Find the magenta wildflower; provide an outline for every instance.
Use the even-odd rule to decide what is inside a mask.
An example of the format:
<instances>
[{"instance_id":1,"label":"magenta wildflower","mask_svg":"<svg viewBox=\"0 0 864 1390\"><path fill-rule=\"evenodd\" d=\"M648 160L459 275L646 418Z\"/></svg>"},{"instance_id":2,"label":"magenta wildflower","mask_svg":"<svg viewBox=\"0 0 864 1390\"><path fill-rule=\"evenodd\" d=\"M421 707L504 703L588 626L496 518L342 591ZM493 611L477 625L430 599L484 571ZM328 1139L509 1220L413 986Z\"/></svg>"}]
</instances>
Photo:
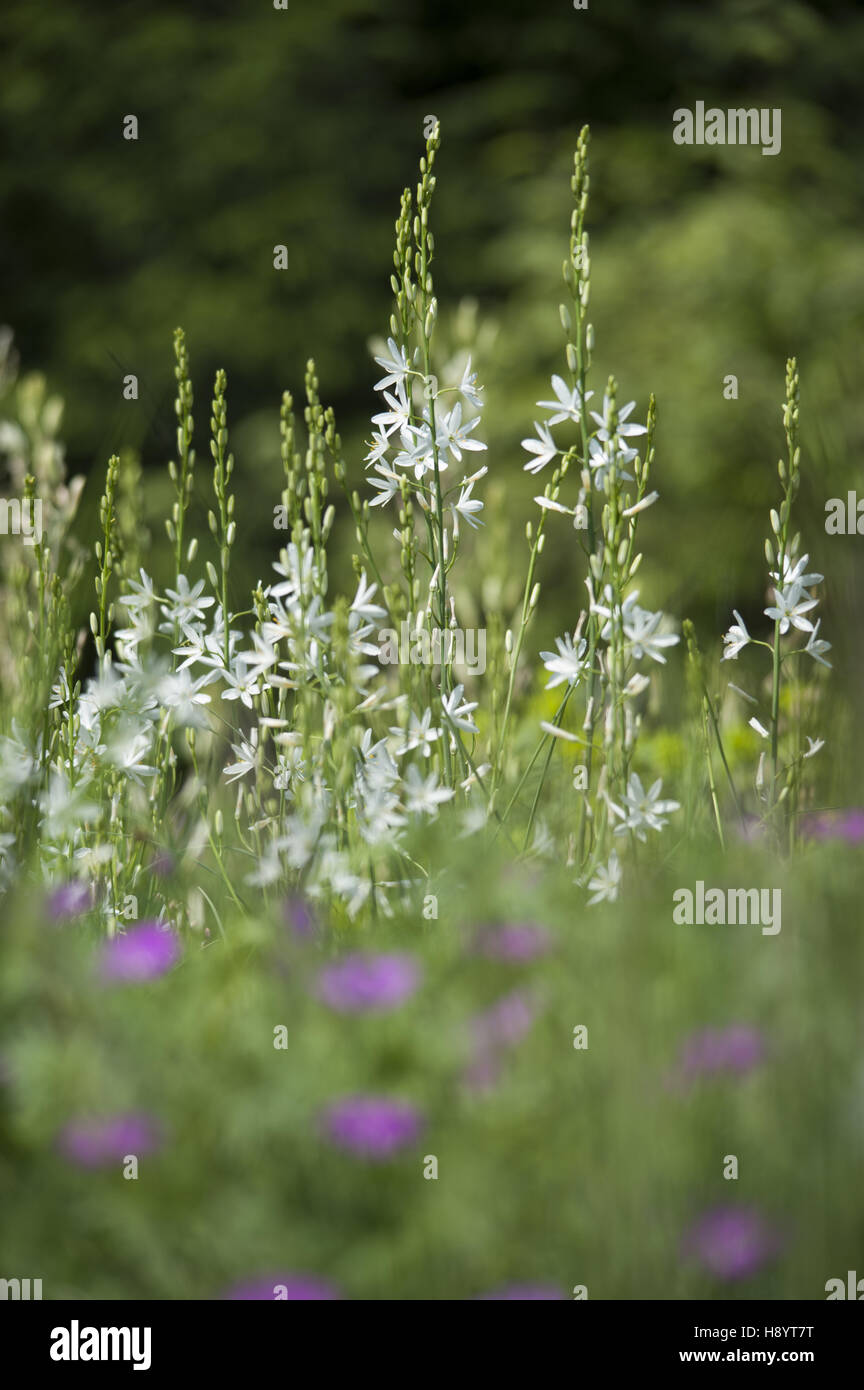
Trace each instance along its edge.
<instances>
[{"instance_id":1,"label":"magenta wildflower","mask_svg":"<svg viewBox=\"0 0 864 1390\"><path fill-rule=\"evenodd\" d=\"M334 1286L326 1281L313 1276L293 1273L263 1276L253 1281L234 1286L222 1296L222 1300L235 1301L331 1301L340 1299L340 1295Z\"/></svg>"},{"instance_id":2,"label":"magenta wildflower","mask_svg":"<svg viewBox=\"0 0 864 1390\"><path fill-rule=\"evenodd\" d=\"M524 991L517 990L501 997L489 1010L475 1016L472 1022L472 1032L478 1049L484 1051L501 1047L511 1047L521 1040L531 1028L536 1016L536 1010L531 996Z\"/></svg>"},{"instance_id":3,"label":"magenta wildflower","mask_svg":"<svg viewBox=\"0 0 864 1390\"><path fill-rule=\"evenodd\" d=\"M819 839L841 839L850 844L861 844L864 840L864 809L848 809L840 812L812 813L801 817L801 834L808 838Z\"/></svg>"},{"instance_id":4,"label":"magenta wildflower","mask_svg":"<svg viewBox=\"0 0 864 1390\"><path fill-rule=\"evenodd\" d=\"M530 923L490 925L480 928L474 941L473 952L486 958L499 960L511 963L522 963L533 960L545 954L551 949L552 943L549 933L541 926Z\"/></svg>"},{"instance_id":5,"label":"magenta wildflower","mask_svg":"<svg viewBox=\"0 0 864 1390\"><path fill-rule=\"evenodd\" d=\"M410 954L367 955L355 953L321 970L318 979L318 995L331 1008L340 1012L358 1013L389 1010L399 1006L416 992L421 978L420 966Z\"/></svg>"},{"instance_id":6,"label":"magenta wildflower","mask_svg":"<svg viewBox=\"0 0 864 1390\"><path fill-rule=\"evenodd\" d=\"M316 924L314 915L307 901L302 896L292 896L285 901L283 910L285 923L299 939L309 939L314 935Z\"/></svg>"},{"instance_id":7,"label":"magenta wildflower","mask_svg":"<svg viewBox=\"0 0 864 1390\"><path fill-rule=\"evenodd\" d=\"M111 982L134 983L156 979L171 969L180 958L180 947L176 932L156 920L142 923L106 942L102 952L102 976Z\"/></svg>"},{"instance_id":8,"label":"magenta wildflower","mask_svg":"<svg viewBox=\"0 0 864 1390\"><path fill-rule=\"evenodd\" d=\"M157 1123L146 1114L127 1113L104 1118L81 1118L66 1123L58 1137L58 1145L61 1153L71 1161L83 1167L94 1168L121 1161L128 1155L140 1156L154 1152L161 1146L161 1130Z\"/></svg>"},{"instance_id":9,"label":"magenta wildflower","mask_svg":"<svg viewBox=\"0 0 864 1390\"><path fill-rule=\"evenodd\" d=\"M48 915L56 922L75 918L90 910L93 904L91 889L79 880L71 880L53 889L47 901Z\"/></svg>"},{"instance_id":10,"label":"magenta wildflower","mask_svg":"<svg viewBox=\"0 0 864 1390\"><path fill-rule=\"evenodd\" d=\"M514 1046L530 1031L536 1016L536 1009L531 995L524 991L518 990L502 996L493 1006L471 1019L471 1030L473 1042L472 1057L462 1079L471 1090L487 1090L498 1080L501 1070L501 1053Z\"/></svg>"},{"instance_id":11,"label":"magenta wildflower","mask_svg":"<svg viewBox=\"0 0 864 1390\"><path fill-rule=\"evenodd\" d=\"M727 1075L743 1075L764 1061L766 1051L763 1036L759 1030L747 1024L735 1024L725 1028L700 1030L690 1035L686 1040L678 1060L675 1077L691 1082L697 1078Z\"/></svg>"},{"instance_id":12,"label":"magenta wildflower","mask_svg":"<svg viewBox=\"0 0 864 1390\"><path fill-rule=\"evenodd\" d=\"M418 1138L423 1127L423 1119L418 1109L409 1102L373 1095L354 1095L332 1103L322 1114L323 1131L333 1144L359 1157L374 1160L386 1160L399 1151L413 1144Z\"/></svg>"},{"instance_id":13,"label":"magenta wildflower","mask_svg":"<svg viewBox=\"0 0 864 1390\"><path fill-rule=\"evenodd\" d=\"M719 1279L733 1281L751 1276L778 1254L781 1242L778 1234L754 1208L726 1206L707 1211L695 1224L687 1234L683 1243L683 1255L695 1260L710 1274Z\"/></svg>"}]
</instances>

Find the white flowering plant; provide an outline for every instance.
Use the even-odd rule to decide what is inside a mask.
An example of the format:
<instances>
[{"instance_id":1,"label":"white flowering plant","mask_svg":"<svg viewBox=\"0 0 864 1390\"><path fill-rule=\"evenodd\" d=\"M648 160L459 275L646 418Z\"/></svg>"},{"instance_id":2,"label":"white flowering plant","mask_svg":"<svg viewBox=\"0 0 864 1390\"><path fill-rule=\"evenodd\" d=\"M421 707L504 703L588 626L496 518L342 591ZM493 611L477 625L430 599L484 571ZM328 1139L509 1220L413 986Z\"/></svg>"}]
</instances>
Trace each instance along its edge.
<instances>
[{"instance_id":1,"label":"white flowering plant","mask_svg":"<svg viewBox=\"0 0 864 1390\"><path fill-rule=\"evenodd\" d=\"M58 408L23 396L25 428L7 424L3 442L25 497L45 496L49 521L37 544L20 551L7 578L4 730L0 739L0 828L4 890L23 874L53 884L71 877L85 885L110 934L122 927L127 903L146 901L148 913L190 924L204 910L218 930L221 899L240 909L296 889L350 918L386 916L419 896L437 870L416 846L440 815L457 835L504 841L515 856L563 858L589 904L617 899L626 860L673 822L681 806L639 760L638 743L653 680L680 639L669 617L640 603L639 521L654 504L656 406L650 397L644 425L609 377L599 397L591 385L588 130L579 135L571 184L573 203L562 306L566 376L555 372L534 433L522 442L531 476L549 475L525 529L529 555L518 609L486 615L491 631L503 635L486 680L457 664L458 598L471 583L466 542L484 522L483 392L469 354L452 356L435 373L437 310L431 213L440 132L430 132L415 191L404 190L397 222L389 335L374 351L379 399L360 489L310 361L302 429L287 391L281 403L281 524L290 538L244 603L232 586L232 556L242 515L235 508L225 372L217 371L209 416L210 485L209 538L189 534L189 507L202 467L196 462L193 384L185 334L175 332L177 449L168 469L175 496L166 525L173 578L159 587L143 562L140 470L131 456L111 456L100 506L90 638L72 625L68 597L86 566L74 524L80 481L67 485L56 435ZM810 588L818 582L788 525L799 478L797 370L789 364L785 413L789 458L779 466L785 496L767 544L773 584L773 644L751 638L739 614L725 639L724 660L755 644L773 653L770 713L751 727L769 742L755 781L766 822L797 797L803 764L822 744L811 739L781 763L781 687L788 662L802 653L827 666ZM535 660L530 650L548 528L573 526L574 581L581 565L586 598L571 627ZM332 595L328 559L340 490L357 540L354 593ZM537 719L533 752L525 747L526 698L534 670L555 693L551 717ZM429 660L382 661L382 630L428 641ZM581 778L563 807L553 782L555 751L578 755ZM181 890L154 877L149 866L167 852L189 871ZM725 757L716 702L705 686L697 697ZM395 513L394 544L383 544L372 523L378 513ZM723 834L710 750L707 795Z\"/></svg>"},{"instance_id":2,"label":"white flowering plant","mask_svg":"<svg viewBox=\"0 0 864 1390\"><path fill-rule=\"evenodd\" d=\"M40 1268L53 1297L222 1298L455 1297L642 1297L647 1276L671 1298L717 1298L745 1277L762 1297L811 1297L844 1259L857 1156L849 1137L858 1066L856 859L864 813L813 819L804 854L801 820L814 809L808 774L823 743L809 727L828 669L809 560L789 520L800 481L797 367L787 367L782 505L772 513L765 636L737 610L716 663L702 657L692 622L677 623L650 602L652 568L637 547L639 526L656 505L656 401L620 403L616 378L592 384L587 129L577 144L563 306L564 360L539 399L534 433L511 441L510 473L538 488L524 530L527 564L512 584L514 545L494 492L500 461L472 351L441 349L431 214L440 133L435 129L396 222L392 320L373 346L375 403L365 459L348 456L310 360L302 415L287 391L281 400L277 518L286 542L246 594L234 576L245 507L230 446L227 374L218 370L202 431L185 333L175 332L176 436L162 554L143 524L145 477L131 453L111 455L88 542L81 480L66 481L58 403L38 377L17 378L9 340L0 338L0 454L4 484L44 508L40 536L0 546L0 1017L0 1164L10 1199L3 1235L8 1269ZM769 876L818 923L824 952L813 972L757 929L672 924L670 906L683 881L760 883ZM751 1180L760 1204L705 1204L705 1138L716 1113L699 1099L720 1086L743 1151L769 1156ZM835 1139L835 1184L801 1206L801 1178L824 1162L825 1135ZM488 670L459 656L463 622L482 618L491 649ZM767 677L722 693L718 673L767 651ZM575 601L563 632L543 623L542 595L557 587ZM831 1061L818 1087L801 1088L802 1067L823 1049L829 1012ZM338 539L353 535L353 583L334 593ZM656 1212L647 1240L633 1238L641 1211ZM193 529L194 503L206 496L207 526ZM753 790L737 784L757 749ZM753 968L753 943L770 955L770 969ZM782 943L797 926L787 905Z\"/></svg>"}]
</instances>

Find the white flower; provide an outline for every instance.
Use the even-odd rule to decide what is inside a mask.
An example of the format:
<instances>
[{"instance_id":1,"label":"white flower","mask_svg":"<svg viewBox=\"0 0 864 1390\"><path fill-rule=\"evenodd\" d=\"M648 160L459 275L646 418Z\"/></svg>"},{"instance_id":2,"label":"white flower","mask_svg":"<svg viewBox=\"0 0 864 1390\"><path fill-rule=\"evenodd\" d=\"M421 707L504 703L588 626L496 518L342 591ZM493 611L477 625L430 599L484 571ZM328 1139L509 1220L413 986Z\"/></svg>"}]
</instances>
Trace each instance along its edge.
<instances>
[{"instance_id":1,"label":"white flower","mask_svg":"<svg viewBox=\"0 0 864 1390\"><path fill-rule=\"evenodd\" d=\"M407 424L403 425L400 431L401 450L393 460L394 467L413 468L416 481L420 481L427 472L434 470L435 464L435 453L437 446L433 438L430 425L425 422L418 426ZM447 461L439 456L438 462L439 472L447 468Z\"/></svg>"},{"instance_id":2,"label":"white flower","mask_svg":"<svg viewBox=\"0 0 864 1390\"><path fill-rule=\"evenodd\" d=\"M52 769L48 787L41 792L39 802L43 815L42 832L47 839L54 840L73 834L84 824L98 818L100 808L94 800L88 798L88 786L84 783L78 783L73 790L64 773Z\"/></svg>"},{"instance_id":3,"label":"white flower","mask_svg":"<svg viewBox=\"0 0 864 1390\"><path fill-rule=\"evenodd\" d=\"M107 757L112 764L138 785L142 785L142 777L155 775L159 769L142 761L150 753L150 736L148 732L130 725L119 728L107 748Z\"/></svg>"},{"instance_id":4,"label":"white flower","mask_svg":"<svg viewBox=\"0 0 864 1390\"><path fill-rule=\"evenodd\" d=\"M411 411L411 406L406 393L404 381L400 381L397 385L395 394L384 390L383 395L389 409L372 417L372 423L383 427L384 434L388 436L407 425L410 419Z\"/></svg>"},{"instance_id":5,"label":"white flower","mask_svg":"<svg viewBox=\"0 0 864 1390\"><path fill-rule=\"evenodd\" d=\"M390 440L388 436L384 431L380 429L374 432L369 451L365 457L365 461L367 465L378 462L389 449L390 445Z\"/></svg>"},{"instance_id":6,"label":"white flower","mask_svg":"<svg viewBox=\"0 0 864 1390\"><path fill-rule=\"evenodd\" d=\"M396 750L398 756L419 748L426 759L431 755L432 743L440 737L440 729L430 727L432 716L431 709L427 708L420 720L412 711L408 730L404 731L397 727L391 728L390 732L404 739L404 743Z\"/></svg>"},{"instance_id":7,"label":"white flower","mask_svg":"<svg viewBox=\"0 0 864 1390\"><path fill-rule=\"evenodd\" d=\"M463 702L464 685L460 683L456 685L449 695L442 695L442 706L449 721L458 729L471 733L478 733L478 729L470 716L477 707L477 702Z\"/></svg>"},{"instance_id":8,"label":"white flower","mask_svg":"<svg viewBox=\"0 0 864 1390\"><path fill-rule=\"evenodd\" d=\"M549 418L549 426L568 420L579 422L581 418L581 410L582 402L578 386L569 388L559 375L553 375L551 383L556 399L552 401L537 401L539 407L556 412ZM588 392L585 397L586 402L592 397L593 392Z\"/></svg>"},{"instance_id":9,"label":"white flower","mask_svg":"<svg viewBox=\"0 0 864 1390\"><path fill-rule=\"evenodd\" d=\"M551 652L541 652L540 655L551 678L547 683L546 689L552 689L566 681L571 686L577 683L585 672L585 662L584 658L587 647L585 639L579 639L578 647L574 647L573 639L569 633L562 638L555 638L558 654Z\"/></svg>"},{"instance_id":10,"label":"white flower","mask_svg":"<svg viewBox=\"0 0 864 1390\"><path fill-rule=\"evenodd\" d=\"M208 723L200 707L210 703L211 697L202 692L202 688L214 680L214 673L207 671L195 681L187 667L174 672L163 675L156 685L156 694L159 704L173 713L176 722L179 726L206 728Z\"/></svg>"},{"instance_id":11,"label":"white flower","mask_svg":"<svg viewBox=\"0 0 864 1390\"><path fill-rule=\"evenodd\" d=\"M739 653L752 639L738 610L733 610L733 614L737 622L730 627L727 633L723 635L724 649L722 660L737 659Z\"/></svg>"},{"instance_id":12,"label":"white flower","mask_svg":"<svg viewBox=\"0 0 864 1390\"><path fill-rule=\"evenodd\" d=\"M462 458L461 450L476 451L484 451L488 447L483 443L468 437L481 420L478 415L466 423L462 423L462 404L458 401L449 413L442 413L436 424L436 442L439 450L446 449L460 462Z\"/></svg>"},{"instance_id":13,"label":"white flower","mask_svg":"<svg viewBox=\"0 0 864 1390\"><path fill-rule=\"evenodd\" d=\"M662 611L651 612L640 607L637 602L639 591L633 591L625 597L620 612L623 631L627 645L634 659L638 660L646 655L664 665L666 660L661 649L676 644L680 641L678 634L664 634L657 631L664 617ZM592 611L608 619L600 634L606 642L611 637L612 625L611 589L606 585L607 606L592 603Z\"/></svg>"},{"instance_id":14,"label":"white flower","mask_svg":"<svg viewBox=\"0 0 864 1390\"><path fill-rule=\"evenodd\" d=\"M535 423L538 439L528 438L522 440L522 448L536 456L524 465L524 470L536 474L550 462L558 453L558 449L547 425Z\"/></svg>"},{"instance_id":15,"label":"white flower","mask_svg":"<svg viewBox=\"0 0 864 1390\"><path fill-rule=\"evenodd\" d=\"M400 480L398 475L388 466L379 462L375 466L375 476L371 476L369 480L371 486L378 490L378 495L371 501L370 506L381 506L387 504L400 490Z\"/></svg>"},{"instance_id":16,"label":"white flower","mask_svg":"<svg viewBox=\"0 0 864 1390\"><path fill-rule=\"evenodd\" d=\"M485 504L472 496L473 482L462 486L458 501L452 504L452 510L464 519L475 530L482 522L473 519L473 514L482 510Z\"/></svg>"},{"instance_id":17,"label":"white flower","mask_svg":"<svg viewBox=\"0 0 864 1390\"><path fill-rule=\"evenodd\" d=\"M597 867L588 885L589 892L593 893L593 897L589 898L588 905L593 905L602 901L615 902L618 897L618 892L621 881L621 870L616 850L612 850L607 866L601 865Z\"/></svg>"},{"instance_id":18,"label":"white flower","mask_svg":"<svg viewBox=\"0 0 864 1390\"><path fill-rule=\"evenodd\" d=\"M614 447L610 441L603 443L591 438L589 445L589 465L593 472L593 485L599 489L605 486L607 475L614 465L618 479L624 481L632 481L632 474L626 471L626 465L638 456L636 450L624 447Z\"/></svg>"},{"instance_id":19,"label":"white flower","mask_svg":"<svg viewBox=\"0 0 864 1390\"><path fill-rule=\"evenodd\" d=\"M238 657L233 670L222 670L221 675L227 688L222 691L222 698L227 701L240 700L245 707L251 710L253 706L253 697L261 693L261 687L258 683L259 675L257 671L247 669L246 665L242 658Z\"/></svg>"},{"instance_id":20,"label":"white flower","mask_svg":"<svg viewBox=\"0 0 864 1390\"><path fill-rule=\"evenodd\" d=\"M212 607L216 600L211 596L202 597L204 586L204 579L199 580L194 588L190 588L187 578L181 574L177 581L177 590L166 590L166 596L172 603L160 602L161 610L170 624L177 624L184 629L194 621L205 621L205 609Z\"/></svg>"},{"instance_id":21,"label":"white flower","mask_svg":"<svg viewBox=\"0 0 864 1390\"><path fill-rule=\"evenodd\" d=\"M484 387L476 387L477 373L470 373L471 360L469 356L458 390L465 400L478 410L483 406L479 393Z\"/></svg>"},{"instance_id":22,"label":"white flower","mask_svg":"<svg viewBox=\"0 0 864 1390\"><path fill-rule=\"evenodd\" d=\"M802 615L815 607L818 601L809 597L808 592L796 581L786 589L775 587L774 592L776 604L764 610L766 616L779 623L779 630L782 635L789 631L790 625L803 632L813 632L813 624Z\"/></svg>"},{"instance_id":23,"label":"white flower","mask_svg":"<svg viewBox=\"0 0 864 1390\"><path fill-rule=\"evenodd\" d=\"M296 747L289 747L287 751L278 755L277 768L274 778L274 787L278 790L289 790L295 781L304 781L305 763L301 749Z\"/></svg>"},{"instance_id":24,"label":"white flower","mask_svg":"<svg viewBox=\"0 0 864 1390\"><path fill-rule=\"evenodd\" d=\"M253 646L253 651L237 653L237 659L249 672L254 674L256 680L274 665L277 660L277 654L273 646L263 638L259 632L252 630L251 635Z\"/></svg>"},{"instance_id":25,"label":"white flower","mask_svg":"<svg viewBox=\"0 0 864 1390\"><path fill-rule=\"evenodd\" d=\"M831 663L823 659L822 653L830 650L832 644L822 639L818 639L818 632L822 619L818 619L809 638L804 650L818 662L831 669Z\"/></svg>"},{"instance_id":26,"label":"white flower","mask_svg":"<svg viewBox=\"0 0 864 1390\"><path fill-rule=\"evenodd\" d=\"M614 431L610 433L611 417L611 399L604 395L603 412L602 416L596 412L591 412L592 417L597 423L599 427L597 434L599 439L605 442L611 440L613 436L620 438L637 436L647 433L647 427L643 425L634 423L626 423L635 406L635 401L629 402L618 411L617 420Z\"/></svg>"},{"instance_id":27,"label":"white flower","mask_svg":"<svg viewBox=\"0 0 864 1390\"><path fill-rule=\"evenodd\" d=\"M622 819L622 824L615 827L616 835L632 830L643 843L646 829L660 830L668 823L663 817L681 807L675 800L659 800L663 780L658 778L646 793L637 773L630 773L624 800L624 809L609 800L609 805L613 812Z\"/></svg>"},{"instance_id":28,"label":"white flower","mask_svg":"<svg viewBox=\"0 0 864 1390\"><path fill-rule=\"evenodd\" d=\"M411 369L404 347L398 345L393 338L389 337L387 341L389 356L375 356L373 360L385 370L386 375L374 385L374 389L379 392L391 385L400 386Z\"/></svg>"},{"instance_id":29,"label":"white flower","mask_svg":"<svg viewBox=\"0 0 864 1390\"><path fill-rule=\"evenodd\" d=\"M350 610L355 619L367 622L386 616L386 609L372 602L377 590L377 583L368 584L365 569L359 577L357 588Z\"/></svg>"},{"instance_id":30,"label":"white flower","mask_svg":"<svg viewBox=\"0 0 864 1390\"><path fill-rule=\"evenodd\" d=\"M759 720L754 717L747 721L750 727L763 738L769 738L769 731L763 726Z\"/></svg>"},{"instance_id":31,"label":"white flower","mask_svg":"<svg viewBox=\"0 0 864 1390\"><path fill-rule=\"evenodd\" d=\"M125 607L130 614L149 609L157 597L153 581L146 573L142 567L139 571L141 583L131 579L127 581L128 589L132 592L120 594L118 601Z\"/></svg>"},{"instance_id":32,"label":"white flower","mask_svg":"<svg viewBox=\"0 0 864 1390\"><path fill-rule=\"evenodd\" d=\"M535 496L533 499L541 509L548 510L567 515L576 515L576 509L566 507L558 502L544 496Z\"/></svg>"},{"instance_id":33,"label":"white flower","mask_svg":"<svg viewBox=\"0 0 864 1390\"><path fill-rule=\"evenodd\" d=\"M804 758L809 758L813 756L825 746L825 740L818 738L814 740L809 736L807 736L808 747L807 751L803 754Z\"/></svg>"},{"instance_id":34,"label":"white flower","mask_svg":"<svg viewBox=\"0 0 864 1390\"><path fill-rule=\"evenodd\" d=\"M282 841L274 840L265 849L258 861L255 869L245 878L245 882L251 886L260 887L268 887L279 881L284 871L281 861L281 850L285 847Z\"/></svg>"},{"instance_id":35,"label":"white flower","mask_svg":"<svg viewBox=\"0 0 864 1390\"><path fill-rule=\"evenodd\" d=\"M804 555L793 565L789 555L784 555L782 587L788 587L796 583L801 589L807 589L823 580L824 576L818 573L804 573L810 555ZM777 571L771 571L770 576L775 582L779 582L779 576Z\"/></svg>"},{"instance_id":36,"label":"white flower","mask_svg":"<svg viewBox=\"0 0 864 1390\"><path fill-rule=\"evenodd\" d=\"M439 787L436 773L431 773L426 777L414 766L410 766L407 771L403 781L404 791L404 804L407 811L413 814L425 814L434 818L437 814L437 806L455 796L453 789Z\"/></svg>"},{"instance_id":37,"label":"white flower","mask_svg":"<svg viewBox=\"0 0 864 1390\"><path fill-rule=\"evenodd\" d=\"M227 781L236 781L256 768L258 753L258 729L253 727L249 739L241 739L240 744L232 744L232 750L236 757L236 762L227 765L224 769L224 775Z\"/></svg>"}]
</instances>

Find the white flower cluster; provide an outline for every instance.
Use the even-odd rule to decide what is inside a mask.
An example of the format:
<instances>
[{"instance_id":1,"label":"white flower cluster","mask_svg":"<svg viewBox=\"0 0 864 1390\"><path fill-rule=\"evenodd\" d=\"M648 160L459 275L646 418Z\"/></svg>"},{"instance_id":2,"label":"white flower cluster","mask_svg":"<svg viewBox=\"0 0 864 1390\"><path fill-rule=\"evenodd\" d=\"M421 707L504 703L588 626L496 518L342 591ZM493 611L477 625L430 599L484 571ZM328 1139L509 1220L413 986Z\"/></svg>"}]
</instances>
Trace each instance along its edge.
<instances>
[{"instance_id":1,"label":"white flower cluster","mask_svg":"<svg viewBox=\"0 0 864 1390\"><path fill-rule=\"evenodd\" d=\"M464 452L485 451L486 445L471 436L480 422L481 398L469 357L458 386L452 388L461 398L448 410L439 404L447 388L439 389L435 376L425 376L416 368L417 348L410 362L406 350L390 337L385 354L374 359L386 372L373 388L382 395L386 408L371 418L376 427L365 463L373 470L369 481L378 493L370 505L382 506L401 494L401 475L413 476L416 494L425 511L434 505L427 475L444 474L452 460L461 464ZM476 516L484 504L472 495L474 486L488 471L485 465L444 492L444 502L449 505L457 537L459 519L476 528ZM471 419L463 419L463 401L477 412ZM420 394L423 404L413 402L415 391Z\"/></svg>"}]
</instances>

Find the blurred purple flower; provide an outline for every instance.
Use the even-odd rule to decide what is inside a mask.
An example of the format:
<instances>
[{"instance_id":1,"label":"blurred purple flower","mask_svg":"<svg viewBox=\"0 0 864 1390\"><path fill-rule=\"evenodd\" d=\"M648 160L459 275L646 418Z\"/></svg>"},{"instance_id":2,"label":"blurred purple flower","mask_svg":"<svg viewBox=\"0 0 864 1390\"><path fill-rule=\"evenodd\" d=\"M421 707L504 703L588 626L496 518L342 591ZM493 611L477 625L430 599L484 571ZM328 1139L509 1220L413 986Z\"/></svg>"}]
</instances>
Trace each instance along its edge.
<instances>
[{"instance_id":1,"label":"blurred purple flower","mask_svg":"<svg viewBox=\"0 0 864 1390\"><path fill-rule=\"evenodd\" d=\"M344 1149L359 1157L375 1160L386 1160L398 1151L413 1144L419 1136L423 1127L423 1119L418 1109L408 1102L372 1095L357 1095L344 1098L330 1105L323 1113L322 1122L325 1135L338 1147Z\"/></svg>"},{"instance_id":2,"label":"blurred purple flower","mask_svg":"<svg viewBox=\"0 0 864 1390\"><path fill-rule=\"evenodd\" d=\"M533 960L545 954L551 949L552 943L549 933L541 926L530 923L491 925L480 928L474 941L473 952L486 958L515 963L521 963Z\"/></svg>"},{"instance_id":3,"label":"blurred purple flower","mask_svg":"<svg viewBox=\"0 0 864 1390\"><path fill-rule=\"evenodd\" d=\"M92 894L89 886L79 880L71 880L54 889L49 896L47 902L47 910L53 921L57 922L77 917L90 910L93 904Z\"/></svg>"},{"instance_id":4,"label":"blurred purple flower","mask_svg":"<svg viewBox=\"0 0 864 1390\"><path fill-rule=\"evenodd\" d=\"M235 1301L331 1301L340 1299L340 1293L329 1283L316 1277L293 1274L276 1274L235 1286L222 1296L222 1300Z\"/></svg>"},{"instance_id":5,"label":"blurred purple flower","mask_svg":"<svg viewBox=\"0 0 864 1390\"><path fill-rule=\"evenodd\" d=\"M726 1074L743 1075L765 1060L766 1050L763 1036L759 1030L747 1024L735 1024L725 1028L700 1030L690 1035L686 1040L679 1056L673 1079L690 1082L700 1077Z\"/></svg>"},{"instance_id":6,"label":"blurred purple flower","mask_svg":"<svg viewBox=\"0 0 864 1390\"><path fill-rule=\"evenodd\" d=\"M176 932L156 920L139 924L105 943L102 953L102 976L107 980L121 983L149 981L159 977L171 969L180 957L180 947Z\"/></svg>"},{"instance_id":7,"label":"blurred purple flower","mask_svg":"<svg viewBox=\"0 0 864 1390\"><path fill-rule=\"evenodd\" d=\"M128 1113L100 1119L84 1118L68 1122L59 1133L58 1142L61 1153L71 1161L81 1166L91 1168L122 1161L127 1155L141 1156L155 1151L161 1146L161 1132L156 1122L145 1114Z\"/></svg>"},{"instance_id":8,"label":"blurred purple flower","mask_svg":"<svg viewBox=\"0 0 864 1390\"><path fill-rule=\"evenodd\" d=\"M559 1288L553 1286L537 1285L511 1285L496 1291L478 1296L482 1301L559 1301L564 1300L565 1296Z\"/></svg>"},{"instance_id":9,"label":"blurred purple flower","mask_svg":"<svg viewBox=\"0 0 864 1390\"><path fill-rule=\"evenodd\" d=\"M738 838L748 843L759 843L766 839L767 833L764 821L758 816L749 813L733 823L735 832Z\"/></svg>"},{"instance_id":10,"label":"blurred purple flower","mask_svg":"<svg viewBox=\"0 0 864 1390\"><path fill-rule=\"evenodd\" d=\"M417 990L421 977L421 968L412 956L407 954L366 955L355 952L335 964L323 968L318 977L318 995L331 1008L340 1012L367 1012L393 1009L409 999Z\"/></svg>"},{"instance_id":11,"label":"blurred purple flower","mask_svg":"<svg viewBox=\"0 0 864 1390\"><path fill-rule=\"evenodd\" d=\"M536 1010L531 996L526 991L516 990L503 996L487 1010L475 1016L471 1023L472 1031L477 1048L482 1051L495 1048L513 1046L529 1032L536 1016Z\"/></svg>"},{"instance_id":12,"label":"blurred purple flower","mask_svg":"<svg viewBox=\"0 0 864 1390\"><path fill-rule=\"evenodd\" d=\"M778 1254L781 1243L779 1235L754 1208L726 1206L708 1211L698 1220L685 1237L683 1244L684 1255L695 1260L715 1278L732 1281L749 1277Z\"/></svg>"},{"instance_id":13,"label":"blurred purple flower","mask_svg":"<svg viewBox=\"0 0 864 1390\"><path fill-rule=\"evenodd\" d=\"M174 873L176 866L176 861L173 855L166 849L158 849L150 862L150 871L159 877L164 878L170 877Z\"/></svg>"},{"instance_id":14,"label":"blurred purple flower","mask_svg":"<svg viewBox=\"0 0 864 1390\"><path fill-rule=\"evenodd\" d=\"M864 840L864 809L848 809L841 812L816 813L807 814L801 818L800 828L803 836L814 839L840 839L852 844L861 844Z\"/></svg>"},{"instance_id":15,"label":"blurred purple flower","mask_svg":"<svg viewBox=\"0 0 864 1390\"><path fill-rule=\"evenodd\" d=\"M311 938L315 932L315 918L309 905L304 898L297 896L291 896L284 902L283 912L285 923L297 937L305 940Z\"/></svg>"},{"instance_id":16,"label":"blurred purple flower","mask_svg":"<svg viewBox=\"0 0 864 1390\"><path fill-rule=\"evenodd\" d=\"M470 1024L473 1042L472 1058L463 1076L464 1083L472 1090L487 1090L498 1080L501 1069L500 1053L506 1049L515 1046L530 1030L536 1017L536 1009L532 997L526 991L516 990L502 997L491 1007L473 1018Z\"/></svg>"},{"instance_id":17,"label":"blurred purple flower","mask_svg":"<svg viewBox=\"0 0 864 1390\"><path fill-rule=\"evenodd\" d=\"M478 1052L465 1070L463 1077L463 1082L470 1091L480 1092L489 1090L498 1082L502 1069L502 1064L499 1056L495 1054L486 1052Z\"/></svg>"}]
</instances>

